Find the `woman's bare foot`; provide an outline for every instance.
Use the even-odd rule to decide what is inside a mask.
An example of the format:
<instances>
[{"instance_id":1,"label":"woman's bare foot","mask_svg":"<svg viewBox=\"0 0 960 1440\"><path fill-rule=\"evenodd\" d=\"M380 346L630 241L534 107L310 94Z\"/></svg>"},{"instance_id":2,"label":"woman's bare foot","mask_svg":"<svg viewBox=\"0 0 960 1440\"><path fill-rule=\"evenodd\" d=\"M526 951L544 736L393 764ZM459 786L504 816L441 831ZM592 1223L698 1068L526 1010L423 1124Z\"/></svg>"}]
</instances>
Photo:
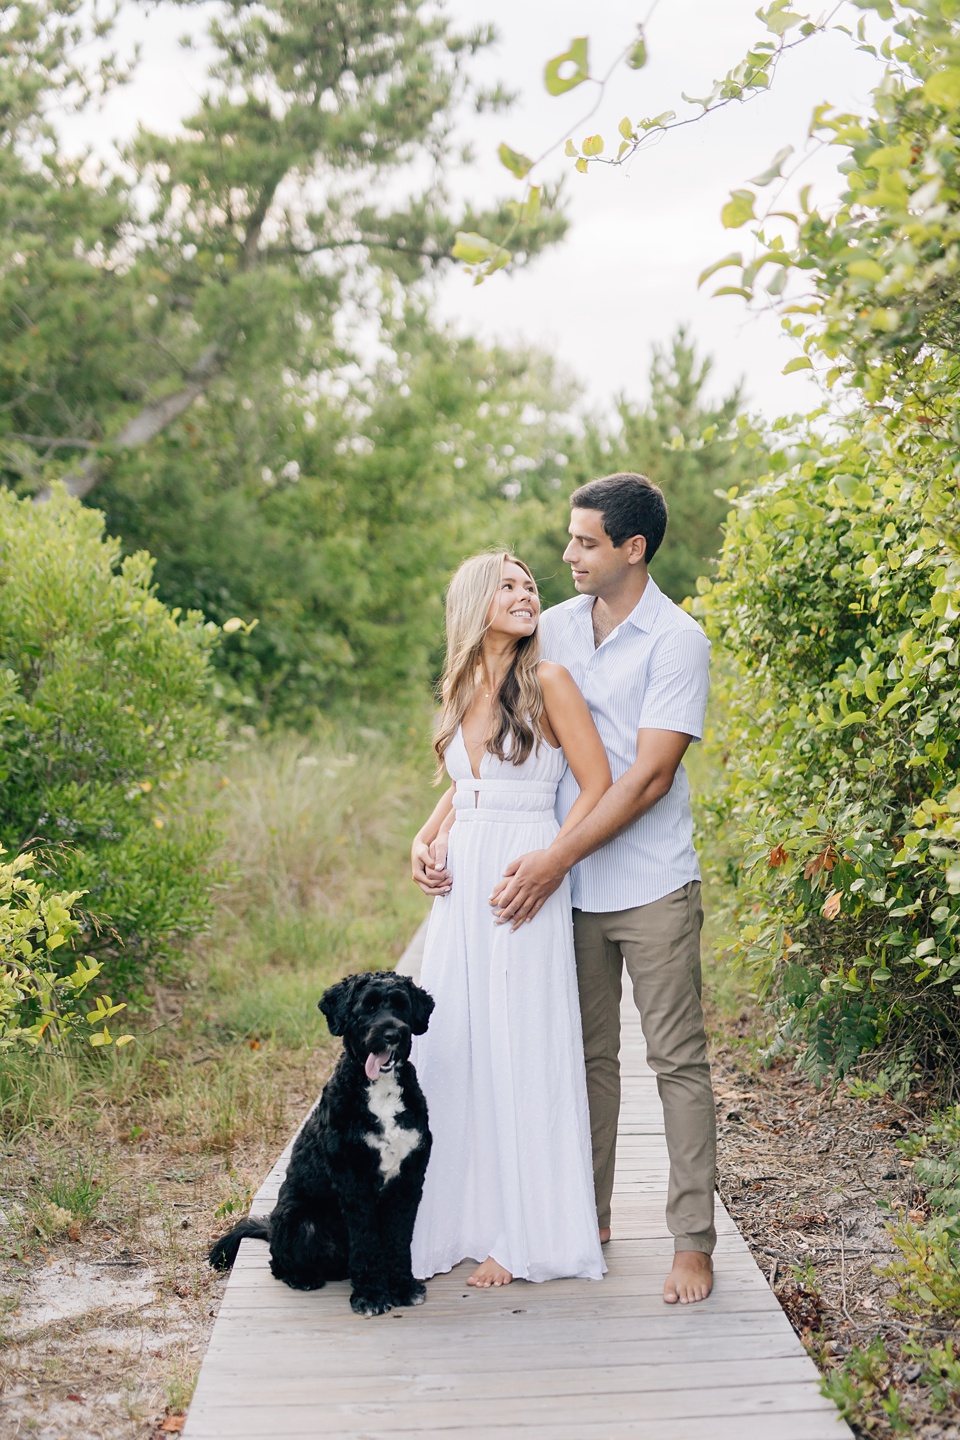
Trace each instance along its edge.
<instances>
[{"instance_id":1,"label":"woman's bare foot","mask_svg":"<svg viewBox=\"0 0 960 1440\"><path fill-rule=\"evenodd\" d=\"M673 1266L664 1286L663 1299L668 1304L687 1304L705 1300L711 1292L713 1284L713 1264L709 1256L698 1251L676 1251Z\"/></svg>"},{"instance_id":2,"label":"woman's bare foot","mask_svg":"<svg viewBox=\"0 0 960 1440\"><path fill-rule=\"evenodd\" d=\"M467 1280L467 1284L478 1288L485 1288L498 1287L510 1284L513 1279L513 1275L491 1257L487 1258L471 1275Z\"/></svg>"},{"instance_id":3,"label":"woman's bare foot","mask_svg":"<svg viewBox=\"0 0 960 1440\"><path fill-rule=\"evenodd\" d=\"M601 1245L609 1243L611 1236L611 1231L610 1227L602 1227L599 1232L599 1237Z\"/></svg>"}]
</instances>

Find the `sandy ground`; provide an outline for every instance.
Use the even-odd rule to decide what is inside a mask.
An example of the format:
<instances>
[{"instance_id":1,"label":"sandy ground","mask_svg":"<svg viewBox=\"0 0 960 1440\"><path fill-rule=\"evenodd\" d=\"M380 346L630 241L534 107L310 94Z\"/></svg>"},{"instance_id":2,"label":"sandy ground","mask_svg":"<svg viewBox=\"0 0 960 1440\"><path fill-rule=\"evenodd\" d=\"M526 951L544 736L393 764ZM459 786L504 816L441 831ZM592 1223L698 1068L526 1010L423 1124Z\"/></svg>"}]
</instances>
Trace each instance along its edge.
<instances>
[{"instance_id":1,"label":"sandy ground","mask_svg":"<svg viewBox=\"0 0 960 1440\"><path fill-rule=\"evenodd\" d=\"M180 1183L165 1180L163 1171L136 1187L127 1176L127 1196L148 1188L150 1213L125 1223L116 1189L111 1192L110 1219L95 1219L79 1230L32 1244L23 1242L24 1219L11 1205L0 1238L0 1310L3 1341L0 1359L0 1435L32 1435L44 1440L100 1438L132 1440L171 1430L188 1400L224 1284L202 1262L213 1228L219 1175L214 1161L207 1173ZM244 1169L240 1183L253 1181Z\"/></svg>"}]
</instances>

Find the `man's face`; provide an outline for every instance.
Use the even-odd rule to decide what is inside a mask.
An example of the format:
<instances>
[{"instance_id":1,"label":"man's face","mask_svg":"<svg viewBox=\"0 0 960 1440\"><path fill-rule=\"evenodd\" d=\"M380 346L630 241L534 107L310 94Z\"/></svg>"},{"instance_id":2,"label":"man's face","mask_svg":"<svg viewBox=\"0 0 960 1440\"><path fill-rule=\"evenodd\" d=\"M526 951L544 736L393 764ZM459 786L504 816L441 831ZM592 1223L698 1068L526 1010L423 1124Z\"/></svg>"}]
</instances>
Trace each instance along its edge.
<instances>
[{"instance_id":1,"label":"man's face","mask_svg":"<svg viewBox=\"0 0 960 1440\"><path fill-rule=\"evenodd\" d=\"M563 560L571 565L573 581L577 591L583 594L598 596L617 590L629 572L642 556L645 543L641 537L636 537L617 549L604 529L602 512L588 509L573 508L569 529L571 538L563 554Z\"/></svg>"}]
</instances>

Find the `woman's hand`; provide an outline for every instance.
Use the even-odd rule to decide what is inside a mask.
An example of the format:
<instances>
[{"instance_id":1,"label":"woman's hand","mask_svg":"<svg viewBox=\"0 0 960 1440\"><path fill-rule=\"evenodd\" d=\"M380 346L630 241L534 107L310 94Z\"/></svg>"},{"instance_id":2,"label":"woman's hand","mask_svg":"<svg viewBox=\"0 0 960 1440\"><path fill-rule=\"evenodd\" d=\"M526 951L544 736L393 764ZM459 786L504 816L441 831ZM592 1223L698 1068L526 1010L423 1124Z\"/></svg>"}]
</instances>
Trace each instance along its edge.
<instances>
[{"instance_id":1,"label":"woman's hand","mask_svg":"<svg viewBox=\"0 0 960 1440\"><path fill-rule=\"evenodd\" d=\"M429 897L449 893L451 878L446 869L446 859L449 833L455 819L453 804L455 786L451 786L437 804L430 818L414 838L411 850L412 881Z\"/></svg>"},{"instance_id":2,"label":"woman's hand","mask_svg":"<svg viewBox=\"0 0 960 1440\"><path fill-rule=\"evenodd\" d=\"M450 892L451 879L445 868L447 845L445 836L442 842L435 841L428 845L419 834L414 840L411 851L412 880L430 898Z\"/></svg>"}]
</instances>

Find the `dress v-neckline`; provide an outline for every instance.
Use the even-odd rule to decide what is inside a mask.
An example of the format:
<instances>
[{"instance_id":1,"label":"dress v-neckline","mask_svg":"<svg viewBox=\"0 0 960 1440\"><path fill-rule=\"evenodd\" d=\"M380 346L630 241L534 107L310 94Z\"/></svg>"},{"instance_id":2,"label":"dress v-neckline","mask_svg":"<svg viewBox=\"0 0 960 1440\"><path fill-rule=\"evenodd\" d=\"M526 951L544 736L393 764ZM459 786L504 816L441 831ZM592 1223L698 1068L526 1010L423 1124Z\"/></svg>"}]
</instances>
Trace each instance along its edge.
<instances>
[{"instance_id":1,"label":"dress v-neckline","mask_svg":"<svg viewBox=\"0 0 960 1440\"><path fill-rule=\"evenodd\" d=\"M472 760L463 730L462 721L458 728L458 733L470 771L471 777L474 781L479 782L482 778L482 774L479 774L474 771ZM482 767L483 761L486 751L481 755L479 768L482 773Z\"/></svg>"}]
</instances>

